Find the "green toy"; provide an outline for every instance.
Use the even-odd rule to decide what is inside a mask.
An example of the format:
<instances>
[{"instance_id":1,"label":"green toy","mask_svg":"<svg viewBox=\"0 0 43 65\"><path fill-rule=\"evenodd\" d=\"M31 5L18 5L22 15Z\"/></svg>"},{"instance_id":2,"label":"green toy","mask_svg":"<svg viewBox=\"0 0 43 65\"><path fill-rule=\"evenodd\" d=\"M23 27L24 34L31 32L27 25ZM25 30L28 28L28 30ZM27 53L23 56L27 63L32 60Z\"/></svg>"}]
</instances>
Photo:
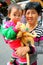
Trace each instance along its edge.
<instances>
[{"instance_id":1,"label":"green toy","mask_svg":"<svg viewBox=\"0 0 43 65\"><path fill-rule=\"evenodd\" d=\"M8 39L13 39L11 40L16 39L16 35L17 35L15 31L14 33L14 29L13 31L12 27L8 27L10 28L5 28L2 30L2 34Z\"/></svg>"}]
</instances>

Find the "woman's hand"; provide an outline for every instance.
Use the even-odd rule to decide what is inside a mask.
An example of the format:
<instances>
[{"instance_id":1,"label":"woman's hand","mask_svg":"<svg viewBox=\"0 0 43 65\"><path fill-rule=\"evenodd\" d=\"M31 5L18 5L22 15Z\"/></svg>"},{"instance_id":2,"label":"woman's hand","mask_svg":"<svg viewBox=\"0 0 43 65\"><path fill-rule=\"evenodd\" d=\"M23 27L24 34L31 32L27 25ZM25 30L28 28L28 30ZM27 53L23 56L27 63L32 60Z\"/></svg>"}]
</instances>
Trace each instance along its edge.
<instances>
[{"instance_id":1,"label":"woman's hand","mask_svg":"<svg viewBox=\"0 0 43 65\"><path fill-rule=\"evenodd\" d=\"M16 49L16 54L21 57L21 56L25 56L26 53L30 51L30 48L27 46L23 47L20 47Z\"/></svg>"}]
</instances>

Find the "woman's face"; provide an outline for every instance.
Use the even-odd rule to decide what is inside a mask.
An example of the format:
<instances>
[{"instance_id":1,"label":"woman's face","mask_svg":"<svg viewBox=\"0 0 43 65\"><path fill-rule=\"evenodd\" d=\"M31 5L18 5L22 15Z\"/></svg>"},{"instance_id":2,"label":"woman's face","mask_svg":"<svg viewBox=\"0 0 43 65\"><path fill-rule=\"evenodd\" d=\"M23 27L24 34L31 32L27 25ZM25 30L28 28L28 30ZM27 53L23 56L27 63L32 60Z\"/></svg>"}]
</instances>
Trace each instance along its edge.
<instances>
[{"instance_id":1,"label":"woman's face","mask_svg":"<svg viewBox=\"0 0 43 65\"><path fill-rule=\"evenodd\" d=\"M36 10L34 9L28 9L26 12L26 18L27 22L31 23L31 24L36 22L38 18L38 14Z\"/></svg>"}]
</instances>

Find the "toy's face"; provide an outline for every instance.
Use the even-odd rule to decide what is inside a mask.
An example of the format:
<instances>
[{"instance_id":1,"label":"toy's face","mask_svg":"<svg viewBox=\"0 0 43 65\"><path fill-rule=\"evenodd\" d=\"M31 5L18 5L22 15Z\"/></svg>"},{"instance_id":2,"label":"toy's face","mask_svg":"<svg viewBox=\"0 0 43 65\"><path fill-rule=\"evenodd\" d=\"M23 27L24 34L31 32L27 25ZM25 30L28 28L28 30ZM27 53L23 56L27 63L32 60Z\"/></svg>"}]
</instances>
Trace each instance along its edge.
<instances>
[{"instance_id":1,"label":"toy's face","mask_svg":"<svg viewBox=\"0 0 43 65\"><path fill-rule=\"evenodd\" d=\"M17 9L18 8L13 7L11 10L10 15L9 13L9 18L15 23L17 23L17 21L20 21L22 15L22 11Z\"/></svg>"}]
</instances>

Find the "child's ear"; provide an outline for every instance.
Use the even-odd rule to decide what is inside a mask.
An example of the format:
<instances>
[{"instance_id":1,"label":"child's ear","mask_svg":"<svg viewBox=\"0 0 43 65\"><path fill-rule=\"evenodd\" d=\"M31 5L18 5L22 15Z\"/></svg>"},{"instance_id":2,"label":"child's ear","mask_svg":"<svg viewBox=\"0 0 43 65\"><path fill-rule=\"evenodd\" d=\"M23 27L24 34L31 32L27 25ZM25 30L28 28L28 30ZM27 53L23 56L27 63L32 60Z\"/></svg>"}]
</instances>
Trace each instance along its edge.
<instances>
[{"instance_id":1,"label":"child's ear","mask_svg":"<svg viewBox=\"0 0 43 65\"><path fill-rule=\"evenodd\" d=\"M10 17L10 14L8 14L8 17Z\"/></svg>"},{"instance_id":2,"label":"child's ear","mask_svg":"<svg viewBox=\"0 0 43 65\"><path fill-rule=\"evenodd\" d=\"M10 13L8 13L8 17L10 18Z\"/></svg>"}]
</instances>

